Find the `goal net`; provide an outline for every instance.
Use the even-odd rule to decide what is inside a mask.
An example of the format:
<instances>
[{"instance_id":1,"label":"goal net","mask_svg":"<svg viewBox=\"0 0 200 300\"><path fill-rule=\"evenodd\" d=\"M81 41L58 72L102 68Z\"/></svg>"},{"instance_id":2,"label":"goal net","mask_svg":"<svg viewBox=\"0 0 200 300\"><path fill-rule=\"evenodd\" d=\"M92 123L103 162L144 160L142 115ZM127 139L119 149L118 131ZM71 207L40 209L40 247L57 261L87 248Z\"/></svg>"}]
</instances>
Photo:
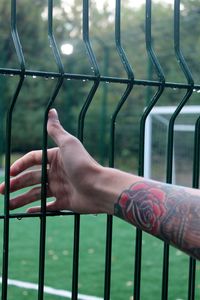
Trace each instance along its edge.
<instances>
[{"instance_id":1,"label":"goal net","mask_svg":"<svg viewBox=\"0 0 200 300\"><path fill-rule=\"evenodd\" d=\"M150 178L161 181L166 181L167 153L167 145L169 121L172 115L175 111L177 107L171 106L154 107L146 120L145 133L145 140L144 175L146 178ZM200 114L200 106L187 106L182 109L175 122L174 127L173 161L172 182L175 184L187 186L191 186L192 182L193 166L194 140L195 123Z\"/></svg>"}]
</instances>

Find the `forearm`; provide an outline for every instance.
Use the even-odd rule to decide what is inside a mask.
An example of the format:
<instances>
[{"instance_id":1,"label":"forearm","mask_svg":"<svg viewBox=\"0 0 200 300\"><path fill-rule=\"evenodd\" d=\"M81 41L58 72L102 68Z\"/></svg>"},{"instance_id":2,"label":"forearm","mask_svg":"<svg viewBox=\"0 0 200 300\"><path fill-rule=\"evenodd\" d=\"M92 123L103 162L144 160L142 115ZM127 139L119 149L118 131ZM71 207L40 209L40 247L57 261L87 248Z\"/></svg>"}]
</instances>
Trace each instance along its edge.
<instances>
[{"instance_id":1,"label":"forearm","mask_svg":"<svg viewBox=\"0 0 200 300\"><path fill-rule=\"evenodd\" d=\"M170 185L148 180L123 172L106 168L104 171L104 187L102 188L102 192L107 200L107 206L105 206L106 211L117 216L143 230L167 242L184 251L195 258L200 259L200 192L197 190Z\"/></svg>"}]
</instances>

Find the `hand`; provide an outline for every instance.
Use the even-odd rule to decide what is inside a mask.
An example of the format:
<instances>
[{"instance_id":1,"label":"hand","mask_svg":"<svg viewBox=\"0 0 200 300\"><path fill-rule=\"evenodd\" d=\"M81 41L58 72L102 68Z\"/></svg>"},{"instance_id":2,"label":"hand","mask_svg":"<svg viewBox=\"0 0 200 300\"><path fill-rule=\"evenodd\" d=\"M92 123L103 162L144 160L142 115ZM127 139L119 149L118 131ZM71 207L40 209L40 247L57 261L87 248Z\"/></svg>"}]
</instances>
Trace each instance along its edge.
<instances>
[{"instance_id":1,"label":"hand","mask_svg":"<svg viewBox=\"0 0 200 300\"><path fill-rule=\"evenodd\" d=\"M47 211L64 210L70 210L81 213L96 213L105 212L102 206L99 202L100 199L97 197L95 188L98 183L98 176L101 172L102 168L88 153L80 142L74 137L65 131L59 122L56 110L50 110L47 128L49 136L53 139L58 146L57 148L48 149L48 173L47 196L50 197L55 197L55 200L47 203ZM17 196L10 201L10 209L15 209L38 200L41 198L41 173L42 151L32 151L25 155L14 163L11 167L10 172L11 176L10 185L10 191L13 192L26 187L35 186L29 191L21 195ZM40 207L32 207L27 210L32 213L40 211ZM5 183L0 184L0 193L4 193L5 187ZM27 170L28 168L38 166L40 167L37 169Z\"/></svg>"},{"instance_id":2,"label":"hand","mask_svg":"<svg viewBox=\"0 0 200 300\"><path fill-rule=\"evenodd\" d=\"M143 230L158 237L184 251L195 258L200 259L200 236L199 232L200 224L200 195L199 190L167 185L159 182L149 180L127 173L115 169L102 167L91 157L80 142L74 137L65 131L60 124L57 114L55 110L50 110L47 127L48 133L59 147L48 150L48 172L47 197L55 197L54 201L47 203L47 211L64 210L70 210L80 213L103 213L114 214L119 217ZM10 191L13 192L23 188L33 186L32 189L24 194L17 196L10 201L10 209L14 209L33 202L39 200L41 196L41 173L42 151L33 151L18 160L11 166L10 173L12 177L10 181ZM40 211L40 207L32 207L27 210L32 213ZM5 182L0 185L0 193L4 193L5 187ZM41 168L28 170L29 167L39 166Z\"/></svg>"}]
</instances>

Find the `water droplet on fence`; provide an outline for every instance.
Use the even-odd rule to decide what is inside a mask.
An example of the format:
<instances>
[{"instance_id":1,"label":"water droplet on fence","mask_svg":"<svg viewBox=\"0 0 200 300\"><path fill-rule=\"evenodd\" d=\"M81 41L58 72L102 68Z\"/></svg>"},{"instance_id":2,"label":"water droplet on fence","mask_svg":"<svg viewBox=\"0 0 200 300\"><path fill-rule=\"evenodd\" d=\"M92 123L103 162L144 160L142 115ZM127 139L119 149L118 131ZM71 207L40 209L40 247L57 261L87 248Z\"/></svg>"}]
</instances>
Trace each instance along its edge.
<instances>
[{"instance_id":1,"label":"water droplet on fence","mask_svg":"<svg viewBox=\"0 0 200 300\"><path fill-rule=\"evenodd\" d=\"M197 93L200 93L200 90L197 90Z\"/></svg>"},{"instance_id":2,"label":"water droplet on fence","mask_svg":"<svg viewBox=\"0 0 200 300\"><path fill-rule=\"evenodd\" d=\"M196 92L198 90L194 89L193 88L193 92Z\"/></svg>"},{"instance_id":3,"label":"water droplet on fence","mask_svg":"<svg viewBox=\"0 0 200 300\"><path fill-rule=\"evenodd\" d=\"M67 77L67 81L70 81L72 79L68 78Z\"/></svg>"},{"instance_id":4,"label":"water droplet on fence","mask_svg":"<svg viewBox=\"0 0 200 300\"><path fill-rule=\"evenodd\" d=\"M86 82L86 80L84 79L81 81Z\"/></svg>"},{"instance_id":5,"label":"water droplet on fence","mask_svg":"<svg viewBox=\"0 0 200 300\"><path fill-rule=\"evenodd\" d=\"M17 217L17 218L19 221L22 220L22 217Z\"/></svg>"},{"instance_id":6,"label":"water droplet on fence","mask_svg":"<svg viewBox=\"0 0 200 300\"><path fill-rule=\"evenodd\" d=\"M33 74L32 78L35 79L38 77L34 75Z\"/></svg>"},{"instance_id":7,"label":"water droplet on fence","mask_svg":"<svg viewBox=\"0 0 200 300\"><path fill-rule=\"evenodd\" d=\"M56 78L52 77L50 78L53 80Z\"/></svg>"},{"instance_id":8,"label":"water droplet on fence","mask_svg":"<svg viewBox=\"0 0 200 300\"><path fill-rule=\"evenodd\" d=\"M15 74L10 74L10 77L13 77L14 75Z\"/></svg>"},{"instance_id":9,"label":"water droplet on fence","mask_svg":"<svg viewBox=\"0 0 200 300\"><path fill-rule=\"evenodd\" d=\"M174 91L178 89L174 87L173 89Z\"/></svg>"}]
</instances>

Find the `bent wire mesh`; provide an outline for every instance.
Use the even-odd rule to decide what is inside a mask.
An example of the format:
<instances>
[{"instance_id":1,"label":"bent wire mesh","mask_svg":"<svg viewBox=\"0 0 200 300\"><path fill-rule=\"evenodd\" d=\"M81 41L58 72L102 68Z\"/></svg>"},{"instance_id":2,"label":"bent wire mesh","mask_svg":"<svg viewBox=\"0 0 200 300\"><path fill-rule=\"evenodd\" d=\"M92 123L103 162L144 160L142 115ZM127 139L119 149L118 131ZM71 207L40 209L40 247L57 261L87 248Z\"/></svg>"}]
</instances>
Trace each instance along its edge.
<instances>
[{"instance_id":1,"label":"bent wire mesh","mask_svg":"<svg viewBox=\"0 0 200 300\"><path fill-rule=\"evenodd\" d=\"M64 1L21 1L11 0L0 4L1 19L0 24L1 53L0 64L0 84L1 94L0 107L1 123L0 127L1 137L0 155L1 181L5 181L5 194L2 200L0 217L1 221L2 246L1 257L2 265L1 286L2 290L1 299L59 299L63 297L74 300L79 299L135 299L197 299L200 295L198 276L199 270L198 263L193 259L164 243L110 216L99 216L81 215L68 211L47 212L46 207L47 201L47 149L54 146L47 133L48 112L53 107L57 108L63 126L80 140L95 159L105 166L114 167L166 182L199 188L199 133L200 129L199 106L199 62L198 47L200 39L199 8L199 1L156 1L146 0L144 4L134 1L127 2L118 0L105 2L84 0ZM14 211L9 211L9 203L12 198L10 190L10 167L13 161L24 153L37 149L42 149L40 213L26 213L24 208Z\"/></svg>"}]
</instances>

